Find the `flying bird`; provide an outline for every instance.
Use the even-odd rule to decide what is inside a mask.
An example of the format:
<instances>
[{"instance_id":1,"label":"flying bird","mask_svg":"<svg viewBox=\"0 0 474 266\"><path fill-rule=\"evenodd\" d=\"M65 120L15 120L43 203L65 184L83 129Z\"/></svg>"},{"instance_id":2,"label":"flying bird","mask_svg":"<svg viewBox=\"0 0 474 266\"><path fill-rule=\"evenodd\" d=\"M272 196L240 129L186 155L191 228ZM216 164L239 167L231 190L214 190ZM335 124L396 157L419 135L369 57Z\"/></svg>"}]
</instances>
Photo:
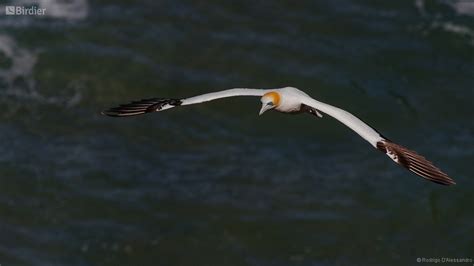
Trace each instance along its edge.
<instances>
[{"instance_id":1,"label":"flying bird","mask_svg":"<svg viewBox=\"0 0 474 266\"><path fill-rule=\"evenodd\" d=\"M373 146L375 148L384 153L395 162L417 175L433 182L444 185L451 185L456 183L447 174L443 172L424 157L415 152L393 142L379 133L374 129L352 114L342 109L316 100L311 97L304 92L294 87L285 87L274 89L256 89L238 88L209 93L188 98L181 99L159 98L144 99L115 107L102 112L105 115L115 117L127 117L162 111L176 107L181 106L204 103L210 101L223 98L239 96L260 96L262 105L259 114L260 115L269 110L275 110L282 113L298 114L301 113L308 113L317 117L321 118L323 113L333 117L354 131Z\"/></svg>"}]
</instances>

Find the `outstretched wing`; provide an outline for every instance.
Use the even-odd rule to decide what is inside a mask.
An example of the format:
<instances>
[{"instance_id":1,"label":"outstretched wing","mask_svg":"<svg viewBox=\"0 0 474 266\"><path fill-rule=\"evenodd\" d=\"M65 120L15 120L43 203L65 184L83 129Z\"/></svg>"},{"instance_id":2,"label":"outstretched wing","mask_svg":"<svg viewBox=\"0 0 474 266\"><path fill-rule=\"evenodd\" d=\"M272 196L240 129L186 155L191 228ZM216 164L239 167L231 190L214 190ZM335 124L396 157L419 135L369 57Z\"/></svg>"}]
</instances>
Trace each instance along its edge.
<instances>
[{"instance_id":1,"label":"outstretched wing","mask_svg":"<svg viewBox=\"0 0 474 266\"><path fill-rule=\"evenodd\" d=\"M455 184L454 180L450 178L447 174L443 172L424 157L411 150L408 149L402 146L387 140L384 140L377 143L377 148L381 151L385 153L394 161L400 165L406 168L412 172L428 180L439 184L446 185L451 185Z\"/></svg>"},{"instance_id":2,"label":"outstretched wing","mask_svg":"<svg viewBox=\"0 0 474 266\"><path fill-rule=\"evenodd\" d=\"M345 110L318 101L309 97L304 97L303 103L333 117L356 132L363 138L379 150L387 154L392 160L419 176L436 183L444 185L451 185L456 183L449 176L436 167L424 157L404 147L389 141L374 129L358 118Z\"/></svg>"},{"instance_id":3,"label":"outstretched wing","mask_svg":"<svg viewBox=\"0 0 474 266\"><path fill-rule=\"evenodd\" d=\"M103 115L115 117L125 117L145 114L147 113L166 110L178 106L202 103L223 98L239 96L261 96L269 90L237 88L217 92L209 93L184 99L157 98L145 99L125 104L120 105L117 107L111 108L102 112Z\"/></svg>"},{"instance_id":4,"label":"outstretched wing","mask_svg":"<svg viewBox=\"0 0 474 266\"><path fill-rule=\"evenodd\" d=\"M111 108L102 112L102 114L114 117L123 117L139 115L152 112L159 111L181 105L183 100L178 99L156 98L152 98L150 99L144 99L126 104L123 104L117 107Z\"/></svg>"}]
</instances>

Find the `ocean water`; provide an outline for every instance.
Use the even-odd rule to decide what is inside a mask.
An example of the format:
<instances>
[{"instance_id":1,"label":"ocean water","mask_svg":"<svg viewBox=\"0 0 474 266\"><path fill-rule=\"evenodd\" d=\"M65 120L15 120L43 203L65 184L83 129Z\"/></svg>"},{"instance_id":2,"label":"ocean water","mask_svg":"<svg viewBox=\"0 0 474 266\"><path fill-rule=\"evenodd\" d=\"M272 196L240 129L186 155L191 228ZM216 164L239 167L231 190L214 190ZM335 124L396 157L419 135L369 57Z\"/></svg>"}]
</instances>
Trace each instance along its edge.
<instances>
[{"instance_id":1,"label":"ocean water","mask_svg":"<svg viewBox=\"0 0 474 266\"><path fill-rule=\"evenodd\" d=\"M474 1L463 0L372 1L368 0L240 2L202 1L21 0L0 2L0 227L0 265L418 265L417 258L474 258L474 183L472 165L474 158L474 125L472 106L474 95ZM236 87L270 88L296 86L319 100L351 111L389 138L421 153L454 178L458 185L446 187L427 182L401 168L348 129L326 115L321 120L308 115L295 116L269 112L259 118L259 99L250 97L230 99L128 119L114 119L100 115L101 110L127 101L151 97L184 97ZM6 16L4 5L33 6L46 9L46 16Z\"/></svg>"}]
</instances>

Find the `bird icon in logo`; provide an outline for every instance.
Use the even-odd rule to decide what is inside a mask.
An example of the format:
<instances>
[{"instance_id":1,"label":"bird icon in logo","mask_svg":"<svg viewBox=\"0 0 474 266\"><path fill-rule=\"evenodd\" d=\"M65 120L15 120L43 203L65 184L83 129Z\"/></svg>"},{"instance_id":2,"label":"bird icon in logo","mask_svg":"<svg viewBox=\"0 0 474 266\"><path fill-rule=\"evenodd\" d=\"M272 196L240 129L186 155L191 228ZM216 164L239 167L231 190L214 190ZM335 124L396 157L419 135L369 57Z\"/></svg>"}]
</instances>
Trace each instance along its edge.
<instances>
[{"instance_id":1,"label":"bird icon in logo","mask_svg":"<svg viewBox=\"0 0 474 266\"><path fill-rule=\"evenodd\" d=\"M5 7L6 11L6 15L15 15L15 6L7 6Z\"/></svg>"}]
</instances>

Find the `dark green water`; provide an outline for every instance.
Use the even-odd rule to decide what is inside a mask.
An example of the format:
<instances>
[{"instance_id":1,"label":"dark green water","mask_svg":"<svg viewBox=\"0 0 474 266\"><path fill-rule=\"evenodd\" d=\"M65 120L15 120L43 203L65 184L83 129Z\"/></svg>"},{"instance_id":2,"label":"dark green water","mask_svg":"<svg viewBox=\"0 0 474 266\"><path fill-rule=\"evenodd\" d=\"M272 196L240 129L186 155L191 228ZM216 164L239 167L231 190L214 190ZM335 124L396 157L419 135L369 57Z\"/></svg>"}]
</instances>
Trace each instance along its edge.
<instances>
[{"instance_id":1,"label":"dark green water","mask_svg":"<svg viewBox=\"0 0 474 266\"><path fill-rule=\"evenodd\" d=\"M474 158L473 82L474 72L474 1L372 1L368 0L247 2L195 1L50 1L39 3L46 9L46 17L0 15L0 252L0 265L420 265L415 259L437 257L474 258L473 162ZM258 118L259 98L237 98L130 119L113 119L98 115L102 109L131 100L152 97L183 97L235 87L271 88L290 85L299 88L318 99L351 111L393 140L426 156L456 180L457 186L445 187L430 183L398 167L355 134L327 116L323 119L268 113ZM7 1L7 4L30 6L34 1Z\"/></svg>"}]
</instances>

